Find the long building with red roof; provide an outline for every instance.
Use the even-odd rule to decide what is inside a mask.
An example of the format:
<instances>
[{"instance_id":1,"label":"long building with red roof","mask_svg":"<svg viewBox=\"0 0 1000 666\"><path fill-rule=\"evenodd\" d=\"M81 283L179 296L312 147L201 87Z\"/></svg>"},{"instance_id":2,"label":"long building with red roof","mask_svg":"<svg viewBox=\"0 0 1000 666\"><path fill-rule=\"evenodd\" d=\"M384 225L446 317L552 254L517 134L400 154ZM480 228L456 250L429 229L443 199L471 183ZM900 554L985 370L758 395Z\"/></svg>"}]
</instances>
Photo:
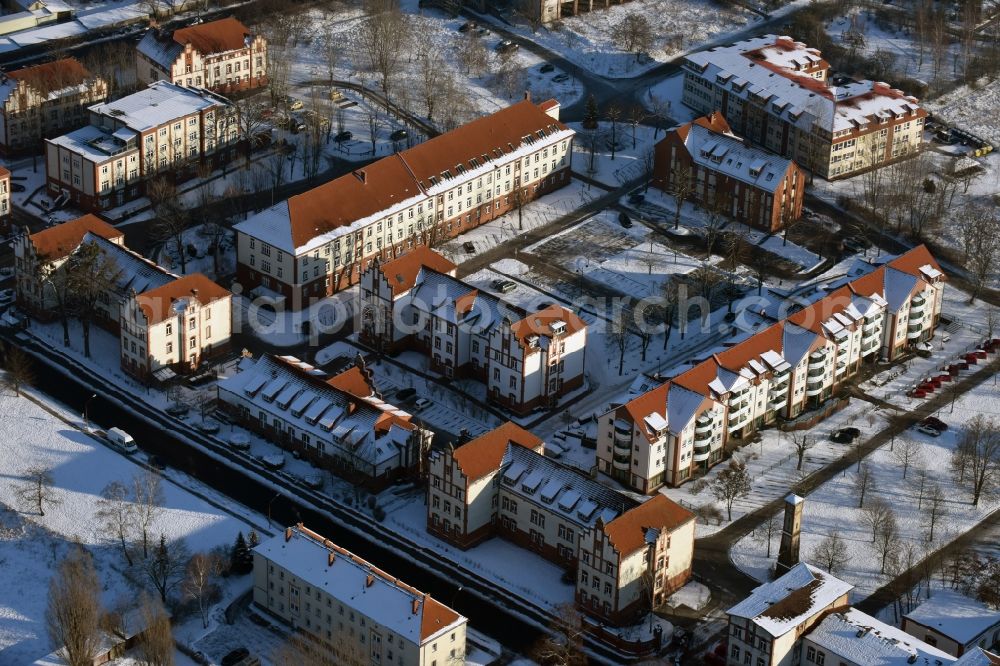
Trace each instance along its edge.
<instances>
[{"instance_id":1,"label":"long building with red roof","mask_svg":"<svg viewBox=\"0 0 1000 666\"><path fill-rule=\"evenodd\" d=\"M418 350L430 358L431 369L447 377L472 377L486 383L488 399L521 415L536 409L555 406L562 397L584 385L587 324L573 311L554 303L529 313L489 292L455 278L456 266L427 247L419 247L386 262L376 261L361 275L360 339L372 347L387 351Z\"/></svg>"},{"instance_id":2,"label":"long building with red roof","mask_svg":"<svg viewBox=\"0 0 1000 666\"><path fill-rule=\"evenodd\" d=\"M922 245L847 281L820 298L723 351L709 357L621 405L615 406L599 418L596 460L598 469L631 488L649 493L664 485L677 486L721 461L730 443L745 440L759 429L782 419L795 419L812 410L819 410L865 363L894 360L932 337L941 314L945 277L936 261Z\"/></svg>"},{"instance_id":3,"label":"long building with red roof","mask_svg":"<svg viewBox=\"0 0 1000 666\"><path fill-rule=\"evenodd\" d=\"M137 46L137 75L141 83L151 83L158 80L165 80L180 86L203 88L222 93L228 93L260 87L267 84L267 41L262 35L254 33L236 18L229 17L177 29L171 33L155 27L148 30Z\"/></svg>"},{"instance_id":4,"label":"long building with red roof","mask_svg":"<svg viewBox=\"0 0 1000 666\"><path fill-rule=\"evenodd\" d=\"M736 133L773 152L793 160L802 167L825 179L846 178L916 153L922 142L926 111L919 106L917 99L882 82L868 81L849 81L831 86L828 79L829 65L818 50L785 36L766 35L706 50L685 57L683 103L704 115L719 111Z\"/></svg>"},{"instance_id":5,"label":"long building with red roof","mask_svg":"<svg viewBox=\"0 0 1000 666\"><path fill-rule=\"evenodd\" d=\"M496 535L537 553L574 573L576 606L599 621L617 625L627 624L661 603L690 579L694 542L694 514L662 495L640 502L544 455L544 441L515 424L508 422L456 448L432 450L428 460L427 528L430 533L460 548L469 549Z\"/></svg>"},{"instance_id":6,"label":"long building with red roof","mask_svg":"<svg viewBox=\"0 0 1000 666\"><path fill-rule=\"evenodd\" d=\"M573 131L558 120L559 106L552 100L538 105L526 99L415 146L379 160L269 208L236 225L237 277L248 293L284 302L286 309L296 310L360 281L361 275L374 259L387 261L422 245L431 246L516 209L520 204L570 183Z\"/></svg>"}]
</instances>

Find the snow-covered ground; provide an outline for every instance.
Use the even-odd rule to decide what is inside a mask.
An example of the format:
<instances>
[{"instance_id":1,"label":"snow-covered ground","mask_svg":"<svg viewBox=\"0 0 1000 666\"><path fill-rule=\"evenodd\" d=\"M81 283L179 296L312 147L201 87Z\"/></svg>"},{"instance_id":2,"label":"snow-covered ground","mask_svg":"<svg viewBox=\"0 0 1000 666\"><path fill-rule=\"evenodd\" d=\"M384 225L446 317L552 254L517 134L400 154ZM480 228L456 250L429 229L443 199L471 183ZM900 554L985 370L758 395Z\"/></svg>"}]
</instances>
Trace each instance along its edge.
<instances>
[{"instance_id":1,"label":"snow-covered ground","mask_svg":"<svg viewBox=\"0 0 1000 666\"><path fill-rule=\"evenodd\" d=\"M103 602L109 606L122 599L135 599L135 590L124 577L125 564L120 548L96 527L95 514L102 489L113 480L130 485L135 475L147 472L139 463L144 454L136 454L135 460L122 456L80 430L81 418L60 406L31 393L32 397L18 397L6 390L0 394L0 420L5 437L0 446L0 472L6 480L0 487L0 521L4 525L0 541L0 590L0 662L14 664L27 663L51 651L44 620L47 587L56 562L67 553L73 541L80 541L93 555L103 590ZM238 531L249 532L252 522L261 535L267 532L260 518L185 476L171 472L162 480L163 503L151 531L157 540L161 532L169 539L183 539L192 553L230 547ZM24 486L27 470L38 465L52 470L52 495L59 503L49 505L43 517L17 495ZM226 600L248 589L248 579L232 578L225 584ZM178 638L202 633L200 618L178 627ZM237 519L230 514L237 512L245 518Z\"/></svg>"},{"instance_id":2,"label":"snow-covered ground","mask_svg":"<svg viewBox=\"0 0 1000 666\"><path fill-rule=\"evenodd\" d=\"M927 110L948 123L970 132L990 142L995 146L1000 147L1000 126L995 121L995 110L1000 107L1000 78L989 81L983 80L977 86L963 85L948 93L937 98L924 100L923 105Z\"/></svg>"},{"instance_id":3,"label":"snow-covered ground","mask_svg":"<svg viewBox=\"0 0 1000 666\"><path fill-rule=\"evenodd\" d=\"M649 112L662 114L680 124L688 122L697 118L699 114L682 103L684 77L683 73L678 73L664 79L655 85L651 87L642 100Z\"/></svg>"},{"instance_id":4,"label":"snow-covered ground","mask_svg":"<svg viewBox=\"0 0 1000 666\"><path fill-rule=\"evenodd\" d=\"M759 18L741 7L727 7L705 0L682 2L678 0L630 0L632 1L600 9L600 2L594 2L594 12L583 12L577 16L565 16L562 20L533 33L530 27L522 22L517 23L513 30L598 75L613 78L624 78L638 76L659 64L701 44L742 28ZM637 58L635 54L622 51L614 36L614 29L627 15L637 14L651 19L654 38L647 55Z\"/></svg>"},{"instance_id":5,"label":"snow-covered ground","mask_svg":"<svg viewBox=\"0 0 1000 666\"><path fill-rule=\"evenodd\" d=\"M645 125L630 123L630 109L622 109L622 116L616 123L615 132L617 147L612 160L612 126L610 121L601 121L598 128L592 131L584 129L580 123L569 123L570 127L578 133L573 143L573 170L612 188L617 188L630 181L651 173L653 165L652 154L655 133L658 139L663 139L663 132ZM593 164L591 164L591 144L593 140Z\"/></svg>"}]
</instances>

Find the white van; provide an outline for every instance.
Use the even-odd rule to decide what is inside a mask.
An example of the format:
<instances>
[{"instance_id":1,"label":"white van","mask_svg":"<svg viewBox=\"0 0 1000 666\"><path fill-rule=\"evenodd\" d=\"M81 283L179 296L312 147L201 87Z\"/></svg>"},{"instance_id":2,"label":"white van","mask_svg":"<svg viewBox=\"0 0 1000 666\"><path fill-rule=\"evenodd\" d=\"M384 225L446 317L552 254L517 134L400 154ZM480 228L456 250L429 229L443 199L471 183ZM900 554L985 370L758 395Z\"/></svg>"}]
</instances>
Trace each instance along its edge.
<instances>
[{"instance_id":1,"label":"white van","mask_svg":"<svg viewBox=\"0 0 1000 666\"><path fill-rule=\"evenodd\" d=\"M107 439L117 448L124 453L129 454L135 453L138 450L134 440L128 433L118 428L110 428L107 432Z\"/></svg>"}]
</instances>

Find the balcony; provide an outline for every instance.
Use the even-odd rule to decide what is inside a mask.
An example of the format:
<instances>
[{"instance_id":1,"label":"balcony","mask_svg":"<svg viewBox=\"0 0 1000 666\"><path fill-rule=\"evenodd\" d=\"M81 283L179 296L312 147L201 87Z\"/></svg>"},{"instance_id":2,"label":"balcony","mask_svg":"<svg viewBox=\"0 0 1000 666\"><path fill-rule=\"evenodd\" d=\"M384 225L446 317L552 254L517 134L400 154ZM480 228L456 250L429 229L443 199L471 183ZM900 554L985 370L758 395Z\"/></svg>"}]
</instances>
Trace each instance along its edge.
<instances>
[{"instance_id":1,"label":"balcony","mask_svg":"<svg viewBox=\"0 0 1000 666\"><path fill-rule=\"evenodd\" d=\"M783 395L781 396L773 397L768 405L771 410L775 410L784 408L787 403L787 397Z\"/></svg>"},{"instance_id":2,"label":"balcony","mask_svg":"<svg viewBox=\"0 0 1000 666\"><path fill-rule=\"evenodd\" d=\"M848 354L849 350L849 345L845 345L837 349L837 359L839 360L843 357Z\"/></svg>"},{"instance_id":3,"label":"balcony","mask_svg":"<svg viewBox=\"0 0 1000 666\"><path fill-rule=\"evenodd\" d=\"M806 386L806 395L811 397L817 395L823 391L824 387L823 382L809 382Z\"/></svg>"},{"instance_id":4,"label":"balcony","mask_svg":"<svg viewBox=\"0 0 1000 666\"><path fill-rule=\"evenodd\" d=\"M614 442L614 450L616 454L624 454L630 456L632 451L631 443L626 441L624 442L616 438Z\"/></svg>"},{"instance_id":5,"label":"balcony","mask_svg":"<svg viewBox=\"0 0 1000 666\"><path fill-rule=\"evenodd\" d=\"M714 416L708 418L702 417L696 420L695 425L695 433L696 435L710 432L713 428Z\"/></svg>"},{"instance_id":6,"label":"balcony","mask_svg":"<svg viewBox=\"0 0 1000 666\"><path fill-rule=\"evenodd\" d=\"M918 339L923 333L923 328L922 324L918 323L919 324L912 324L908 327L907 336L908 340Z\"/></svg>"},{"instance_id":7,"label":"balcony","mask_svg":"<svg viewBox=\"0 0 1000 666\"><path fill-rule=\"evenodd\" d=\"M807 379L813 379L821 377L825 374L825 365L814 369L810 369L807 373Z\"/></svg>"},{"instance_id":8,"label":"balcony","mask_svg":"<svg viewBox=\"0 0 1000 666\"><path fill-rule=\"evenodd\" d=\"M866 320L862 328L863 335L867 335L874 331L875 329L879 328L880 321L877 319L870 320Z\"/></svg>"},{"instance_id":9,"label":"balcony","mask_svg":"<svg viewBox=\"0 0 1000 666\"><path fill-rule=\"evenodd\" d=\"M838 363L835 372L835 376L840 376L846 372L848 365L845 361L841 363Z\"/></svg>"},{"instance_id":10,"label":"balcony","mask_svg":"<svg viewBox=\"0 0 1000 666\"><path fill-rule=\"evenodd\" d=\"M748 400L737 407L730 410L728 417L730 423L740 419L750 411L750 404Z\"/></svg>"},{"instance_id":11,"label":"balcony","mask_svg":"<svg viewBox=\"0 0 1000 666\"><path fill-rule=\"evenodd\" d=\"M614 459L612 463L613 468L617 470L622 470L626 471L630 469L630 465L628 461L623 462L618 460L619 459Z\"/></svg>"},{"instance_id":12,"label":"balcony","mask_svg":"<svg viewBox=\"0 0 1000 666\"><path fill-rule=\"evenodd\" d=\"M869 342L863 343L861 349L861 356L867 355L878 349L879 344L877 340L872 340Z\"/></svg>"},{"instance_id":13,"label":"balcony","mask_svg":"<svg viewBox=\"0 0 1000 666\"><path fill-rule=\"evenodd\" d=\"M706 431L702 433L696 433L694 439L695 443L706 441L710 439L711 435L711 431Z\"/></svg>"},{"instance_id":14,"label":"balcony","mask_svg":"<svg viewBox=\"0 0 1000 666\"><path fill-rule=\"evenodd\" d=\"M772 400L777 397L785 395L788 391L790 383L789 382L785 382L777 386L772 387L770 394Z\"/></svg>"},{"instance_id":15,"label":"balcony","mask_svg":"<svg viewBox=\"0 0 1000 666\"><path fill-rule=\"evenodd\" d=\"M750 415L749 410L737 421L731 421L729 424L728 431L731 433L747 425L750 421Z\"/></svg>"},{"instance_id":16,"label":"balcony","mask_svg":"<svg viewBox=\"0 0 1000 666\"><path fill-rule=\"evenodd\" d=\"M699 447L695 446L692 456L692 460L695 462L700 462L704 461L708 459L711 453L711 449L707 446L703 447Z\"/></svg>"},{"instance_id":17,"label":"balcony","mask_svg":"<svg viewBox=\"0 0 1000 666\"><path fill-rule=\"evenodd\" d=\"M748 393L750 389L747 387L737 392L735 392L730 395L729 404L731 406L743 399Z\"/></svg>"},{"instance_id":18,"label":"balcony","mask_svg":"<svg viewBox=\"0 0 1000 666\"><path fill-rule=\"evenodd\" d=\"M825 366L826 360L826 350L821 350L810 354L807 368L808 370L821 369Z\"/></svg>"},{"instance_id":19,"label":"balcony","mask_svg":"<svg viewBox=\"0 0 1000 666\"><path fill-rule=\"evenodd\" d=\"M614 427L616 434L620 434L631 438L632 432L632 423L628 421L621 419L616 419L614 423Z\"/></svg>"}]
</instances>

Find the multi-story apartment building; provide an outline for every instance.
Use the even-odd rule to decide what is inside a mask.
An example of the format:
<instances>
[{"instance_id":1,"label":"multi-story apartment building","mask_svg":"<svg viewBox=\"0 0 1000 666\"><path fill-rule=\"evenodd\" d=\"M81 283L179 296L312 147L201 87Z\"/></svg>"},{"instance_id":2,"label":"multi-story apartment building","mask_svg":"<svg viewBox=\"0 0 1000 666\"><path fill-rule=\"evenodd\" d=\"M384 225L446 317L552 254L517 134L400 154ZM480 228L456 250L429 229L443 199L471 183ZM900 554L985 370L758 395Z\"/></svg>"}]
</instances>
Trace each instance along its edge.
<instances>
[{"instance_id":1,"label":"multi-story apartment building","mask_svg":"<svg viewBox=\"0 0 1000 666\"><path fill-rule=\"evenodd\" d=\"M218 382L218 397L221 406L247 427L263 434L279 445L351 480L375 488L382 488L395 480L417 474L433 434L416 424L408 413L382 400L370 382L353 369L332 377L294 357L265 355L257 359L245 358L240 362L237 373Z\"/></svg>"},{"instance_id":2,"label":"multi-story apartment building","mask_svg":"<svg viewBox=\"0 0 1000 666\"><path fill-rule=\"evenodd\" d=\"M727 666L795 666L800 664L801 636L823 619L827 611L847 605L852 585L806 563L799 563L779 578L755 588L751 595L728 610L728 645Z\"/></svg>"},{"instance_id":3,"label":"multi-story apartment building","mask_svg":"<svg viewBox=\"0 0 1000 666\"><path fill-rule=\"evenodd\" d=\"M661 494L641 503L543 455L544 442L515 424L509 422L457 448L432 450L428 463L427 531L465 550L498 534L576 573L576 600L578 607L603 621L618 625L626 624L663 601L690 578L694 535L694 515Z\"/></svg>"},{"instance_id":4,"label":"multi-story apartment building","mask_svg":"<svg viewBox=\"0 0 1000 666\"><path fill-rule=\"evenodd\" d=\"M797 666L817 666L821 665L840 666L882 666L912 664L943 666L952 664L955 658L940 649L854 608L847 608L828 612L801 640L799 659L792 661Z\"/></svg>"},{"instance_id":5,"label":"multi-story apartment building","mask_svg":"<svg viewBox=\"0 0 1000 666\"><path fill-rule=\"evenodd\" d=\"M959 657L977 648L992 650L1000 649L1000 610L991 608L981 601L951 589L934 590L932 595L903 617L902 628L907 634L916 637L954 657Z\"/></svg>"},{"instance_id":6,"label":"multi-story apartment building","mask_svg":"<svg viewBox=\"0 0 1000 666\"><path fill-rule=\"evenodd\" d=\"M701 113L721 112L736 133L771 151L789 158L816 175L828 179L844 178L883 165L917 151L922 143L925 111L919 107L915 98L880 82L862 81L832 87L827 80L829 66L818 51L788 37L767 35L685 56L683 103Z\"/></svg>"},{"instance_id":7,"label":"multi-story apartment building","mask_svg":"<svg viewBox=\"0 0 1000 666\"><path fill-rule=\"evenodd\" d=\"M142 83L164 80L180 86L203 88L222 93L227 93L259 87L267 84L267 44L263 35L255 35L237 19L231 17L178 29L170 33L157 28L149 29L137 46L137 76Z\"/></svg>"},{"instance_id":8,"label":"multi-story apartment building","mask_svg":"<svg viewBox=\"0 0 1000 666\"><path fill-rule=\"evenodd\" d=\"M248 293L284 301L286 309L296 310L357 282L373 259L387 260L419 245L431 245L509 212L526 201L570 183L573 131L558 121L559 105L553 100L538 104L526 100L371 164L272 207L235 226L237 234L237 277Z\"/></svg>"},{"instance_id":9,"label":"multi-story apartment building","mask_svg":"<svg viewBox=\"0 0 1000 666\"><path fill-rule=\"evenodd\" d=\"M5 220L11 214L11 172L4 167L0 167L0 221Z\"/></svg>"},{"instance_id":10,"label":"multi-story apartment building","mask_svg":"<svg viewBox=\"0 0 1000 666\"><path fill-rule=\"evenodd\" d=\"M86 122L86 107L105 100L108 94L107 81L93 75L74 58L64 58L0 75L0 148L6 152L34 151L40 147L42 140L80 126Z\"/></svg>"},{"instance_id":11,"label":"multi-story apartment building","mask_svg":"<svg viewBox=\"0 0 1000 666\"><path fill-rule=\"evenodd\" d=\"M683 179L693 185L691 198L735 220L769 232L778 231L787 223L798 219L801 215L805 183L804 172L793 161L750 146L732 132L724 117L717 111L671 130L654 148L653 185L669 193L675 190L676 181Z\"/></svg>"},{"instance_id":12,"label":"multi-story apartment building","mask_svg":"<svg viewBox=\"0 0 1000 666\"><path fill-rule=\"evenodd\" d=\"M73 297L56 275L82 246L95 243L116 269L112 287L97 300L94 320L120 337L121 369L143 380L164 380L179 372L188 372L198 367L203 361L228 350L231 336L231 293L200 274L178 277L126 248L122 233L93 214L29 235L22 233L14 244L18 301L37 316L49 319L58 313L58 304Z\"/></svg>"},{"instance_id":13,"label":"multi-story apartment building","mask_svg":"<svg viewBox=\"0 0 1000 666\"><path fill-rule=\"evenodd\" d=\"M112 102L90 106L90 124L60 137L46 140L47 191L52 198L68 201L85 210L97 211L114 207L144 194L144 181L159 174L172 174L178 169L206 161L213 164L228 161L230 148L237 143L238 131L234 108L228 100L206 90L182 87L163 81L153 83L146 89Z\"/></svg>"},{"instance_id":14,"label":"multi-story apartment building","mask_svg":"<svg viewBox=\"0 0 1000 666\"><path fill-rule=\"evenodd\" d=\"M375 260L361 276L360 340L381 350L416 349L430 357L432 369L448 377L472 376L487 384L489 399L521 415L539 407L554 405L563 396L583 385L587 328L581 317L554 303L532 314L455 278L456 266L424 245L384 262Z\"/></svg>"},{"instance_id":15,"label":"multi-story apartment building","mask_svg":"<svg viewBox=\"0 0 1000 666\"><path fill-rule=\"evenodd\" d=\"M727 441L745 438L780 418L792 419L810 409L818 408L865 364L879 359L893 361L916 344L932 337L941 313L945 277L926 248L921 246L875 268L864 263L855 270L869 273L845 278L843 286L831 289L826 296L779 321L761 319L760 330L724 351L710 357L622 405L613 407L599 418L596 456L598 469L634 489L649 493L664 485L677 486L722 460Z\"/></svg>"},{"instance_id":16,"label":"multi-story apartment building","mask_svg":"<svg viewBox=\"0 0 1000 666\"><path fill-rule=\"evenodd\" d=\"M306 634L325 651L328 662L352 666L375 664L390 666L455 666L465 663L467 619L453 610L299 524L261 543L254 549L253 600L257 607Z\"/></svg>"}]
</instances>

